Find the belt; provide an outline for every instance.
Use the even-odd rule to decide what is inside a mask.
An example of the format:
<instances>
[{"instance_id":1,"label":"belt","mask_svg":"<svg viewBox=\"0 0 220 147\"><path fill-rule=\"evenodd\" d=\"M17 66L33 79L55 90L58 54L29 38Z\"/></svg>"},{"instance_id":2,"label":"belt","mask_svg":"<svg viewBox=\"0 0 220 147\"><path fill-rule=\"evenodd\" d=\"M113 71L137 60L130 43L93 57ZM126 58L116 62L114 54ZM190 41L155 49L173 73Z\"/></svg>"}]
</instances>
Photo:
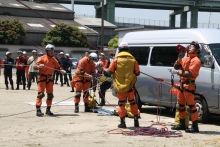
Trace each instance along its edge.
<instances>
[{"instance_id":1,"label":"belt","mask_svg":"<svg viewBox=\"0 0 220 147\"><path fill-rule=\"evenodd\" d=\"M182 84L186 84L195 85L195 80L186 80L188 81L182 82Z\"/></svg>"}]
</instances>

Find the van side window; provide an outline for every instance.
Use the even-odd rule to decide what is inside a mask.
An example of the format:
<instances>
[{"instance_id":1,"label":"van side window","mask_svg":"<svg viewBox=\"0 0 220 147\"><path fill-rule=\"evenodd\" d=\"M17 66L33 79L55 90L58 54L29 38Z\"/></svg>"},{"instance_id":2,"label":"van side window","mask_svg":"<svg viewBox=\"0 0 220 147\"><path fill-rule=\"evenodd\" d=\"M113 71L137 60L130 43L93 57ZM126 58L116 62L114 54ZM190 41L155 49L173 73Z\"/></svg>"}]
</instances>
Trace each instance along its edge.
<instances>
[{"instance_id":1,"label":"van side window","mask_svg":"<svg viewBox=\"0 0 220 147\"><path fill-rule=\"evenodd\" d=\"M173 67L174 64L178 57L178 52L176 50L176 46L174 47L154 47L152 50L150 61L151 66L164 66Z\"/></svg>"},{"instance_id":2,"label":"van side window","mask_svg":"<svg viewBox=\"0 0 220 147\"><path fill-rule=\"evenodd\" d=\"M209 54L208 53L208 52L203 49L202 49L199 55L198 56L199 60L200 58L201 63L201 67L204 67L204 56Z\"/></svg>"},{"instance_id":3,"label":"van side window","mask_svg":"<svg viewBox=\"0 0 220 147\"><path fill-rule=\"evenodd\" d=\"M150 49L150 47L130 47L129 52L130 50L130 52L135 58L139 65L146 65L148 64L148 60Z\"/></svg>"}]
</instances>

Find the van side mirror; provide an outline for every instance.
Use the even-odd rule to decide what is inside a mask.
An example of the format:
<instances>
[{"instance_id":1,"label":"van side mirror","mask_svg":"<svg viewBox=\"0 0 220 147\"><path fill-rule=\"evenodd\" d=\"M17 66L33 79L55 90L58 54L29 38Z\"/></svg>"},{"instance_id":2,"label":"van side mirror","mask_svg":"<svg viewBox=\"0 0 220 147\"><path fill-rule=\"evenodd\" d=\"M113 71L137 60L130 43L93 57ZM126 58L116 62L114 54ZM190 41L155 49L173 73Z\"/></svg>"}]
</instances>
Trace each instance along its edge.
<instances>
[{"instance_id":1,"label":"van side mirror","mask_svg":"<svg viewBox=\"0 0 220 147\"><path fill-rule=\"evenodd\" d=\"M214 59L212 55L205 55L204 58L204 67L210 68L213 67L214 61Z\"/></svg>"}]
</instances>

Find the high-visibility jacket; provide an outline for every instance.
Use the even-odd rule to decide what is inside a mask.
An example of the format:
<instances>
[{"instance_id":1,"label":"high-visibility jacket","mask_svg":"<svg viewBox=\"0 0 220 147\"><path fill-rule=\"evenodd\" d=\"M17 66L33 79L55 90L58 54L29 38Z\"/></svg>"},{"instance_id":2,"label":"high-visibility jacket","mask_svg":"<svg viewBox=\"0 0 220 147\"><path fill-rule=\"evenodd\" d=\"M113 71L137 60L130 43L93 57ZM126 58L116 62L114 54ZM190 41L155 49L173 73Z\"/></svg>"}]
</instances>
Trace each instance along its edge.
<instances>
[{"instance_id":1,"label":"high-visibility jacket","mask_svg":"<svg viewBox=\"0 0 220 147\"><path fill-rule=\"evenodd\" d=\"M113 85L114 89L117 93L121 93L128 92L134 85L136 81L136 77L135 73L136 73L140 72L138 63L137 62L135 59L130 53L126 52L120 52L112 62L109 68L109 69L113 74Z\"/></svg>"}]
</instances>

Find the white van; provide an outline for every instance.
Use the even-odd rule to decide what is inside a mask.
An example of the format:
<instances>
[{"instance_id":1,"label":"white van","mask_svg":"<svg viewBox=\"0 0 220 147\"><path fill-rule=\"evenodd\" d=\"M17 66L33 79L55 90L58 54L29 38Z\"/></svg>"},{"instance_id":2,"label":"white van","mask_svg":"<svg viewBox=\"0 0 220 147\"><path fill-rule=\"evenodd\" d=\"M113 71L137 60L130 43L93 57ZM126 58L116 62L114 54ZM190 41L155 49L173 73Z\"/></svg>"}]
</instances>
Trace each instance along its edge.
<instances>
[{"instance_id":1,"label":"white van","mask_svg":"<svg viewBox=\"0 0 220 147\"><path fill-rule=\"evenodd\" d=\"M142 72L157 78L161 78L168 82L171 82L171 73L167 70L173 68L174 62L177 60L178 54L175 47L179 44L186 46L193 41L198 41L204 47L199 57L203 66L200 69L199 77L196 80L196 91L195 96L197 109L199 112L199 122L205 122L209 120L210 114L220 114L220 45L220 30L216 29L177 29L175 30L169 30L147 31L140 31L128 33L123 37L122 41L127 42L130 47L130 53L135 57L139 64L141 72ZM138 105L139 109L141 109L142 105L158 105L159 88L159 82L152 78L143 74L138 77L136 84L137 93L135 94L135 98ZM176 101L176 96L173 95L171 100L170 87L160 83L160 102L161 106L169 108L174 106ZM179 79L179 76L175 75L173 80L178 83Z\"/></svg>"}]
</instances>

